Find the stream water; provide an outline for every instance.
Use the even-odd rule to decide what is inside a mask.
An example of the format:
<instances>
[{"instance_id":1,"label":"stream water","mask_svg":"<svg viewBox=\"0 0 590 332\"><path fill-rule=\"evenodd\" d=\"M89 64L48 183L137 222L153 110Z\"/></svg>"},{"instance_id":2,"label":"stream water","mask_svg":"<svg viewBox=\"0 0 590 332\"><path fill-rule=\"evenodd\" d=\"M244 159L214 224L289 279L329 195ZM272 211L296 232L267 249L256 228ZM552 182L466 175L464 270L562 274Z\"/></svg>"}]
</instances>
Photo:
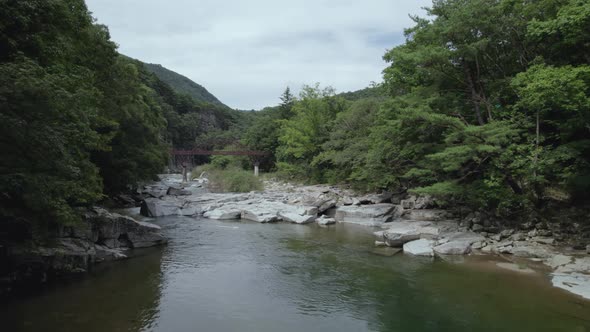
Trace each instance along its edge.
<instances>
[{"instance_id":1,"label":"stream water","mask_svg":"<svg viewBox=\"0 0 590 332\"><path fill-rule=\"evenodd\" d=\"M590 331L590 302L551 287L547 278L541 274L524 276L514 272L488 268L486 264L464 264L398 255L391 257L374 255L371 230L342 224L322 228L315 225L265 224L174 217L155 220L171 240L168 246L141 251L135 258L102 266L81 280L52 287L39 294L13 300L0 306L1 331L163 331L400 331Z\"/></svg>"}]
</instances>

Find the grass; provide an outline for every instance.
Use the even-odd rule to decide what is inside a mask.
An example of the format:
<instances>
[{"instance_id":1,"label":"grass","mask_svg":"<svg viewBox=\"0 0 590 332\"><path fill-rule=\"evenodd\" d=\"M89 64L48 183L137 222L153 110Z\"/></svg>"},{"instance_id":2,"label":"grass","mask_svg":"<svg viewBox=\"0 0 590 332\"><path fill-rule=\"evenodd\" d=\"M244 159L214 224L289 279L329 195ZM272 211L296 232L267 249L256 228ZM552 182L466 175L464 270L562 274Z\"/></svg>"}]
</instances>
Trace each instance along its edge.
<instances>
[{"instance_id":1,"label":"grass","mask_svg":"<svg viewBox=\"0 0 590 332\"><path fill-rule=\"evenodd\" d=\"M263 184L259 177L254 176L253 172L244 170L239 168L234 168L220 169L213 166L214 165L207 164L195 168L192 173L194 178L198 177L203 172L205 172L205 177L207 177L209 181L209 187L212 191L221 192L241 192L260 191L264 189Z\"/></svg>"}]
</instances>

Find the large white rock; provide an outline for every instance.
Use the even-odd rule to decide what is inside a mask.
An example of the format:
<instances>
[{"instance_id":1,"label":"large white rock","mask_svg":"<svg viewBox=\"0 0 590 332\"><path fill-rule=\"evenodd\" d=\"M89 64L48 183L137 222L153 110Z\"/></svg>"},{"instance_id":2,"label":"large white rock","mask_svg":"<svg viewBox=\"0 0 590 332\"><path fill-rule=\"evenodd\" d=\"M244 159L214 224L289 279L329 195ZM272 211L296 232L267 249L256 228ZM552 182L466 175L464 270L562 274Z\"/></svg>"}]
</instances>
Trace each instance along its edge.
<instances>
[{"instance_id":1,"label":"large white rock","mask_svg":"<svg viewBox=\"0 0 590 332\"><path fill-rule=\"evenodd\" d=\"M181 215L180 209L183 204L180 200L168 196L164 199L152 198L146 198L142 203L140 212L143 216L152 217L159 217L175 215Z\"/></svg>"},{"instance_id":2,"label":"large white rock","mask_svg":"<svg viewBox=\"0 0 590 332\"><path fill-rule=\"evenodd\" d=\"M325 216L321 216L321 217L316 219L316 223L317 221L318 225L325 226L330 225L336 223L336 221L334 218L330 218Z\"/></svg>"},{"instance_id":3,"label":"large white rock","mask_svg":"<svg viewBox=\"0 0 590 332\"><path fill-rule=\"evenodd\" d=\"M441 255L463 255L467 254L471 252L471 244L467 241L458 240L456 241L451 241L438 246L434 247L434 252Z\"/></svg>"},{"instance_id":4,"label":"large white rock","mask_svg":"<svg viewBox=\"0 0 590 332\"><path fill-rule=\"evenodd\" d=\"M552 274L552 283L554 287L560 288L583 297L583 298L590 299L590 275L586 274L578 273L564 274L560 273Z\"/></svg>"},{"instance_id":5,"label":"large white rock","mask_svg":"<svg viewBox=\"0 0 590 332\"><path fill-rule=\"evenodd\" d=\"M267 223L279 221L280 219L278 216L276 211L274 212L268 209L260 208L256 206L242 210L241 215L241 219L243 219L263 223Z\"/></svg>"},{"instance_id":6,"label":"large white rock","mask_svg":"<svg viewBox=\"0 0 590 332\"><path fill-rule=\"evenodd\" d=\"M305 224L314 222L316 218L315 216L307 215L301 215L296 213L288 212L279 212L278 215L283 221L300 224Z\"/></svg>"},{"instance_id":7,"label":"large white rock","mask_svg":"<svg viewBox=\"0 0 590 332\"><path fill-rule=\"evenodd\" d=\"M382 237L389 247L402 247L405 243L425 237L431 238L436 236L439 232L438 228L431 226L431 222L406 222L400 221L391 223L389 229L382 232Z\"/></svg>"},{"instance_id":8,"label":"large white rock","mask_svg":"<svg viewBox=\"0 0 590 332\"><path fill-rule=\"evenodd\" d=\"M403 245L403 249L404 253L413 255L418 256L434 256L433 247L435 241L424 239L420 239L414 241L408 242Z\"/></svg>"},{"instance_id":9,"label":"large white rock","mask_svg":"<svg viewBox=\"0 0 590 332\"><path fill-rule=\"evenodd\" d=\"M336 209L335 216L336 221L344 223L351 223L369 226L378 226L390 221L393 219L393 213L397 207L392 204L384 204L379 204L359 206L341 206Z\"/></svg>"}]
</instances>

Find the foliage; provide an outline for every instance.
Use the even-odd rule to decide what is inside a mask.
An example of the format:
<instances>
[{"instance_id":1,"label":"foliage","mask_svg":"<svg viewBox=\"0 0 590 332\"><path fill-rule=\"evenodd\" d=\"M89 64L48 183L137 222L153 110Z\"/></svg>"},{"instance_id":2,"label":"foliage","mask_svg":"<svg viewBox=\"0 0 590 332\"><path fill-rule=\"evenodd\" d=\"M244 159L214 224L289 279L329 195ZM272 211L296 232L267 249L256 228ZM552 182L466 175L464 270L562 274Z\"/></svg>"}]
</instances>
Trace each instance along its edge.
<instances>
[{"instance_id":1,"label":"foliage","mask_svg":"<svg viewBox=\"0 0 590 332\"><path fill-rule=\"evenodd\" d=\"M106 27L94 24L83 0L0 1L0 46L3 51L0 57L0 123L2 157L0 167L1 215L8 218L30 217L34 221L46 223L72 223L79 219L75 208L92 204L103 198L105 193L111 193L132 186L137 181L153 177L164 165L167 149L160 138L165 122L154 91L141 83L136 65L119 56Z\"/></svg>"},{"instance_id":2,"label":"foliage","mask_svg":"<svg viewBox=\"0 0 590 332\"><path fill-rule=\"evenodd\" d=\"M347 182L362 190L396 190L434 195L439 198L513 218L530 215L532 211L540 211L557 200L582 203L588 200L586 193L590 186L590 23L590 4L581 0L549 0L525 2L510 0L435 0L427 11L428 18L413 17L415 25L406 30L406 42L387 51L383 58L390 64L384 71L384 82L376 87L339 95L353 102L346 102L329 92L307 86L293 107L293 117L283 120L270 110L260 119L258 131L280 122L278 141L266 143L276 154L279 173L314 182ZM265 142L259 138L251 141Z\"/></svg>"},{"instance_id":3,"label":"foliage","mask_svg":"<svg viewBox=\"0 0 590 332\"><path fill-rule=\"evenodd\" d=\"M194 82L186 77L168 69L158 64L152 64L144 63L145 68L150 72L154 74L163 82L167 84L179 94L186 95L193 100L197 102L215 104L213 105L227 107L213 95L202 86Z\"/></svg>"},{"instance_id":4,"label":"foliage","mask_svg":"<svg viewBox=\"0 0 590 332\"><path fill-rule=\"evenodd\" d=\"M193 176L196 177L204 172L209 181L210 190L222 192L246 192L263 190L264 187L262 181L251 172L243 169L225 165L221 166L214 164L206 164L195 168L192 172Z\"/></svg>"}]
</instances>

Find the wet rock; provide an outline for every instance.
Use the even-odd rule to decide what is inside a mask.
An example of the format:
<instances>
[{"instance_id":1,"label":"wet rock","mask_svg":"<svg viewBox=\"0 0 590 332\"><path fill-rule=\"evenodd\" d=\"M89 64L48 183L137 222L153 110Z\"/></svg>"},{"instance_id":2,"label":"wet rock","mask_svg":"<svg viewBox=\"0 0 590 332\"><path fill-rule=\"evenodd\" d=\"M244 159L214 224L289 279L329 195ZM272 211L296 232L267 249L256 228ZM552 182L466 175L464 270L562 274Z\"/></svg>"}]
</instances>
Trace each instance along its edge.
<instances>
[{"instance_id":1,"label":"wet rock","mask_svg":"<svg viewBox=\"0 0 590 332\"><path fill-rule=\"evenodd\" d=\"M587 244L586 251L589 255L590 253L590 243L588 246Z\"/></svg>"},{"instance_id":2,"label":"wet rock","mask_svg":"<svg viewBox=\"0 0 590 332\"><path fill-rule=\"evenodd\" d=\"M534 228L534 223L530 222L528 222L521 224L520 227L521 230L530 230Z\"/></svg>"},{"instance_id":3,"label":"wet rock","mask_svg":"<svg viewBox=\"0 0 590 332\"><path fill-rule=\"evenodd\" d=\"M381 241L375 241L374 245L376 246L374 247L382 247L387 246L385 242Z\"/></svg>"},{"instance_id":4,"label":"wet rock","mask_svg":"<svg viewBox=\"0 0 590 332\"><path fill-rule=\"evenodd\" d=\"M520 273L531 274L536 272L530 268L526 266L513 263L503 262L499 262L495 264L501 268Z\"/></svg>"},{"instance_id":5,"label":"wet rock","mask_svg":"<svg viewBox=\"0 0 590 332\"><path fill-rule=\"evenodd\" d=\"M396 209L396 205L385 203L378 204L359 206L343 206L336 209L334 218L339 222L359 224L369 226L378 226L390 221L393 219L393 214Z\"/></svg>"},{"instance_id":6,"label":"wet rock","mask_svg":"<svg viewBox=\"0 0 590 332\"><path fill-rule=\"evenodd\" d=\"M329 225L337 223L336 222L336 220L334 218L330 218L325 216L321 216L321 217L316 219L316 223L317 221L318 225L325 226Z\"/></svg>"},{"instance_id":7,"label":"wet rock","mask_svg":"<svg viewBox=\"0 0 590 332\"><path fill-rule=\"evenodd\" d=\"M97 262L110 261L120 260L128 258L128 257L121 248L113 249L106 246L95 244L96 260Z\"/></svg>"},{"instance_id":8,"label":"wet rock","mask_svg":"<svg viewBox=\"0 0 590 332\"><path fill-rule=\"evenodd\" d=\"M403 250L398 248L384 247L378 247L370 251L374 254L382 256L390 257L395 255L402 251Z\"/></svg>"},{"instance_id":9,"label":"wet rock","mask_svg":"<svg viewBox=\"0 0 590 332\"><path fill-rule=\"evenodd\" d=\"M418 256L434 256L433 247L435 242L431 240L424 239L421 239L409 242L408 242L403 245L403 249L404 253L413 255Z\"/></svg>"}]
</instances>

